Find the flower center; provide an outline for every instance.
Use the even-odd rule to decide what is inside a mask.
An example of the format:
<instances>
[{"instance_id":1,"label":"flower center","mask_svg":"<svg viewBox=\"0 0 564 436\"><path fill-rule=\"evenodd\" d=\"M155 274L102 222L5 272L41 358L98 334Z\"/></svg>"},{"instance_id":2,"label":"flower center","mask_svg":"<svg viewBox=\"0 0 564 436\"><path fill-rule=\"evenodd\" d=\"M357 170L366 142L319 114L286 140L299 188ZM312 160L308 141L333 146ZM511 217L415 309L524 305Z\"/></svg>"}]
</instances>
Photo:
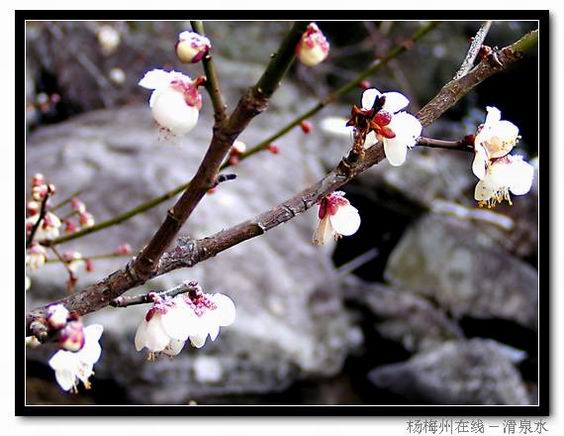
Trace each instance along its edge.
<instances>
[{"instance_id":1,"label":"flower center","mask_svg":"<svg viewBox=\"0 0 564 436\"><path fill-rule=\"evenodd\" d=\"M198 86L202 83L197 80L193 81L190 81L178 79L174 79L170 84L171 87L176 90L182 92L186 104L199 110L201 109L202 105L202 99L201 95L198 90Z\"/></svg>"}]
</instances>

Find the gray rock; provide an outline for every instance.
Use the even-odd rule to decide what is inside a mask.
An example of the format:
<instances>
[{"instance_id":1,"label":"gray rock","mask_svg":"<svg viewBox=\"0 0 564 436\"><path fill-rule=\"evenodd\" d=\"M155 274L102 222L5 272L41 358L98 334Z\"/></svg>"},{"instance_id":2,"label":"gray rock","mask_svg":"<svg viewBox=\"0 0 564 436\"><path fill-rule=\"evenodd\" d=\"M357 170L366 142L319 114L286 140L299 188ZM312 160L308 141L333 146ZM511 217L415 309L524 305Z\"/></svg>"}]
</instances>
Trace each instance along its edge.
<instances>
[{"instance_id":1,"label":"gray rock","mask_svg":"<svg viewBox=\"0 0 564 436\"><path fill-rule=\"evenodd\" d=\"M372 283L364 283L359 280L348 280L345 289L347 299L361 304L369 309L376 319L373 326L384 337L399 342L407 351L414 352L431 348L447 340L456 339L461 339L465 336L457 323L449 318L441 309L434 306L423 297L380 284Z\"/></svg>"},{"instance_id":2,"label":"gray rock","mask_svg":"<svg viewBox=\"0 0 564 436\"><path fill-rule=\"evenodd\" d=\"M514 257L499 247L492 239L481 232L471 223L429 213L407 231L390 256L385 272L386 279L408 292L414 292L431 297L456 317L466 315L482 319L497 318L512 320L533 329L537 328L538 282L538 275L536 270L528 264Z\"/></svg>"},{"instance_id":3,"label":"gray rock","mask_svg":"<svg viewBox=\"0 0 564 436\"><path fill-rule=\"evenodd\" d=\"M233 298L238 309L236 323L224 330L217 341L201 350L185 351L173 361L144 362L144 355L133 350L133 333L146 308L108 309L86 317L86 323L100 322L105 326L103 344L106 352L97 369L97 376L111 378L125 387L133 401L151 403L180 403L193 399L239 392L264 392L282 389L295 378L307 375L331 375L339 371L348 352L359 341L359 334L343 309L338 291L323 290L335 273L327 250L312 247L310 240L317 218L313 210L258 238L235 247L202 264L153 280L144 289L170 287L185 279L198 280L206 290L224 292ZM40 129L28 138L28 174L42 172L58 189L56 202L77 190L83 191L80 197L99 221L111 217L187 181L192 176L209 141L211 128L210 107L203 109L199 127L174 144L159 138L147 106L116 110L92 112L57 125ZM319 145L310 136L307 154L300 146L302 134L295 131L287 137L297 146L283 148L280 155L262 153L235 167L238 180L221 185L214 194L206 196L181 234L203 237L249 218L298 192L322 176L321 164L312 157ZM64 245L61 250L77 249L86 255L112 252L119 243L129 242L136 251L150 238L173 201L169 202L120 225ZM49 264L31 276L32 286L27 295L27 306L32 307L64 295L65 270L59 265ZM242 137L249 145L263 139L270 130L268 125L285 116L275 111L256 120ZM80 273L79 288L102 277L125 263L126 259L96 261L94 273ZM46 360L32 351L27 356ZM212 360L197 360L204 355Z\"/></svg>"},{"instance_id":4,"label":"gray rock","mask_svg":"<svg viewBox=\"0 0 564 436\"><path fill-rule=\"evenodd\" d=\"M417 354L406 362L382 366L371 371L369 378L377 387L386 389L403 396L414 403L437 404L492 405L521 405L530 404L525 386L520 375L506 355L505 347L492 340L473 339L466 341L451 341L432 349Z\"/></svg>"}]
</instances>

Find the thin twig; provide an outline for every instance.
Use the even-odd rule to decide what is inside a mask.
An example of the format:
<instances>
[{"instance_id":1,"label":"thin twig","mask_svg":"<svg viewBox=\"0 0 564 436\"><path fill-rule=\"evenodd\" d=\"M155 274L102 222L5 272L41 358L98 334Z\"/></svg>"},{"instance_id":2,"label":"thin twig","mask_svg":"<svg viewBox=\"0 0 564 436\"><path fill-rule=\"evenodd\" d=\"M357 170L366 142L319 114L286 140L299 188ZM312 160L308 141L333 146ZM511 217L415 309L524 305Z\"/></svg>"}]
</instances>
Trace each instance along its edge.
<instances>
[{"instance_id":1,"label":"thin twig","mask_svg":"<svg viewBox=\"0 0 564 436\"><path fill-rule=\"evenodd\" d=\"M226 105L221 91L218 77L212 57L211 53L208 53L202 60L203 67L207 80L205 86L211 99L214 110L214 117L216 126L219 126L226 121L227 117L226 110ZM192 29L197 33L205 37L204 25L201 21L191 21Z\"/></svg>"},{"instance_id":2,"label":"thin twig","mask_svg":"<svg viewBox=\"0 0 564 436\"><path fill-rule=\"evenodd\" d=\"M191 267L249 239L262 235L269 230L292 219L317 204L320 199L343 186L359 174L386 158L383 147L380 143L367 149L364 158L352 165L344 160L332 171L317 183L284 202L260 214L254 218L205 238L193 241L180 238L175 247L162 257L157 268L146 277L140 277L132 272L131 263L78 293L55 302L80 315L94 312L108 305L110 301L120 296L129 289L143 284L149 279L185 267ZM499 64L484 59L464 77L443 87L437 96L419 111L418 117L423 126L429 126L477 84L494 74L503 70L522 57L520 52L531 49L536 45L538 33L534 31L526 35L518 41L500 51L498 56ZM26 319L29 334L38 329L36 323L45 318L47 305L28 312ZM445 94L454 94L454 98L448 98ZM443 104L436 101L440 97L441 101L445 100Z\"/></svg>"},{"instance_id":3,"label":"thin twig","mask_svg":"<svg viewBox=\"0 0 564 436\"><path fill-rule=\"evenodd\" d=\"M67 289L69 293L70 293L74 292L76 283L77 282L77 278L73 271L70 269L69 264L59 252L55 247L50 247L51 251L55 254L58 260L62 263L66 270L69 276L69 279L67 283Z\"/></svg>"},{"instance_id":4,"label":"thin twig","mask_svg":"<svg viewBox=\"0 0 564 436\"><path fill-rule=\"evenodd\" d=\"M466 56L459 69L455 75L453 79L455 80L459 79L468 73L472 68L474 64L475 60L479 53L485 39L488 33L493 22L490 20L481 25L475 36L472 40L471 44Z\"/></svg>"},{"instance_id":5,"label":"thin twig","mask_svg":"<svg viewBox=\"0 0 564 436\"><path fill-rule=\"evenodd\" d=\"M26 248L30 247L33 241L35 235L38 229L45 217L47 210L47 203L52 193L50 185L47 185L47 191L42 201L37 222L34 224L26 241Z\"/></svg>"},{"instance_id":6,"label":"thin twig","mask_svg":"<svg viewBox=\"0 0 564 436\"><path fill-rule=\"evenodd\" d=\"M132 296L121 296L110 301L109 305L113 307L118 307L122 308L134 305L153 303L156 298L164 298L166 297L171 298L184 293L195 292L201 292L202 290L198 283L193 281L185 282L171 289L160 291L152 291L148 293Z\"/></svg>"},{"instance_id":7,"label":"thin twig","mask_svg":"<svg viewBox=\"0 0 564 436\"><path fill-rule=\"evenodd\" d=\"M73 198L77 197L82 192L79 190L73 193L68 197L64 200L57 204L50 208L52 212L62 207L71 202Z\"/></svg>"},{"instance_id":8,"label":"thin twig","mask_svg":"<svg viewBox=\"0 0 564 436\"><path fill-rule=\"evenodd\" d=\"M423 146L433 148L447 149L449 150L470 152L473 153L474 149L472 145L467 143L465 140L452 141L442 140L424 137L419 137L416 141L418 146Z\"/></svg>"}]
</instances>

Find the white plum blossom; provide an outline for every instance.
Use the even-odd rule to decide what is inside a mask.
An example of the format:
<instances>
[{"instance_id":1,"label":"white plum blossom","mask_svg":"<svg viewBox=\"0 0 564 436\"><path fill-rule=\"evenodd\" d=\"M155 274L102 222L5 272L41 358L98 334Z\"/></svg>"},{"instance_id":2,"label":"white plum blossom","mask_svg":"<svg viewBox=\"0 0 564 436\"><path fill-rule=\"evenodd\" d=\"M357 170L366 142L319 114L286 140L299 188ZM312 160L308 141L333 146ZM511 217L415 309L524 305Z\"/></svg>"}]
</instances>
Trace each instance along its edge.
<instances>
[{"instance_id":1,"label":"white plum blossom","mask_svg":"<svg viewBox=\"0 0 564 436\"><path fill-rule=\"evenodd\" d=\"M80 350L76 352L60 350L49 360L49 364L55 372L55 376L58 383L63 390L77 392L77 386L79 382L83 383L86 389L89 389L91 385L89 379L93 372L93 366L99 360L101 353L101 349L99 342L103 329L102 325L95 324L84 328L84 345Z\"/></svg>"},{"instance_id":2,"label":"white plum blossom","mask_svg":"<svg viewBox=\"0 0 564 436\"><path fill-rule=\"evenodd\" d=\"M376 139L383 142L386 157L392 166L400 166L405 162L408 149L413 147L416 143L416 139L420 136L422 130L422 126L418 119L412 115L402 110L409 104L408 98L399 92L392 92L382 93L374 88L367 88L362 95L361 102L363 111L375 110L370 125L371 129L375 134ZM367 141L365 145L373 145Z\"/></svg>"},{"instance_id":3,"label":"white plum blossom","mask_svg":"<svg viewBox=\"0 0 564 436\"><path fill-rule=\"evenodd\" d=\"M189 320L185 319L186 313L178 302L173 299L156 297L152 307L146 314L137 329L135 337L135 346L137 351L141 351L144 347L150 352L149 357L151 360L156 352L163 352L167 348L167 354L176 354L181 350L185 340L184 326Z\"/></svg>"},{"instance_id":4,"label":"white plum blossom","mask_svg":"<svg viewBox=\"0 0 564 436\"><path fill-rule=\"evenodd\" d=\"M320 219L318 226L314 232L312 240L314 245L322 245L331 240L336 240L343 236L349 236L355 233L360 226L361 219L357 209L351 205L349 201L344 198L344 193L340 191L336 191L323 198L320 202L318 215Z\"/></svg>"},{"instance_id":5,"label":"white plum blossom","mask_svg":"<svg viewBox=\"0 0 564 436\"><path fill-rule=\"evenodd\" d=\"M327 40L319 28L315 23L310 23L305 31L296 47L296 54L301 63L307 66L314 66L322 62L328 55L330 46Z\"/></svg>"},{"instance_id":6,"label":"white plum blossom","mask_svg":"<svg viewBox=\"0 0 564 436\"><path fill-rule=\"evenodd\" d=\"M211 47L211 43L208 38L197 33L188 31L184 31L179 34L176 46L176 54L180 61L184 63L196 63L203 59L207 54Z\"/></svg>"},{"instance_id":7,"label":"white plum blossom","mask_svg":"<svg viewBox=\"0 0 564 436\"><path fill-rule=\"evenodd\" d=\"M188 339L194 347L200 348L204 345L208 336L214 341L218 336L220 329L233 323L236 311L232 299L220 293L212 294L207 294L197 291L186 294L179 295L173 298L168 297L162 298L156 297L154 304L138 327L135 338L135 345L138 352L147 347L150 353L149 357L153 359L154 353L160 352L172 356L177 355L182 349Z\"/></svg>"},{"instance_id":8,"label":"white plum blossom","mask_svg":"<svg viewBox=\"0 0 564 436\"><path fill-rule=\"evenodd\" d=\"M519 130L517 126L510 122L505 120L501 120L501 112L495 107L488 106L486 119L483 125L480 126L474 140L474 144L475 156L472 167L474 173L479 179L483 179L486 175L486 171L492 159L503 157L511 151L517 142L519 135Z\"/></svg>"},{"instance_id":9,"label":"white plum blossom","mask_svg":"<svg viewBox=\"0 0 564 436\"><path fill-rule=\"evenodd\" d=\"M221 293L209 294L201 292L197 292L194 294L183 294L175 298L184 301L191 324L186 330L191 343L194 347L199 348L203 347L208 337L214 342L220 331L220 327L225 327L230 325L234 322L236 315L236 310L233 301L227 296Z\"/></svg>"},{"instance_id":10,"label":"white plum blossom","mask_svg":"<svg viewBox=\"0 0 564 436\"><path fill-rule=\"evenodd\" d=\"M60 234L59 227L61 226L61 222L59 218L55 214L51 212L47 212L44 217L42 221L39 225L34 236L35 239L39 241L50 240L57 238ZM39 219L40 213L38 213L33 215L26 218L26 227L29 228L33 227Z\"/></svg>"},{"instance_id":11,"label":"white plum blossom","mask_svg":"<svg viewBox=\"0 0 564 436\"><path fill-rule=\"evenodd\" d=\"M36 270L45 264L46 260L46 249L41 245L39 243L33 242L27 251L26 260L26 265L32 270Z\"/></svg>"},{"instance_id":12,"label":"white plum blossom","mask_svg":"<svg viewBox=\"0 0 564 436\"><path fill-rule=\"evenodd\" d=\"M150 107L154 118L160 126L175 135L184 135L195 127L198 120L199 114L202 104L202 97L198 90L199 80L193 80L189 77L179 72L173 71L168 72L160 69L155 69L146 73L138 84L144 88L153 90L149 102Z\"/></svg>"},{"instance_id":13,"label":"white plum blossom","mask_svg":"<svg viewBox=\"0 0 564 436\"><path fill-rule=\"evenodd\" d=\"M47 310L47 321L50 326L55 329L59 329L63 328L66 324L69 316L69 312L64 305L60 304L56 304L48 307Z\"/></svg>"},{"instance_id":14,"label":"white plum blossom","mask_svg":"<svg viewBox=\"0 0 564 436\"><path fill-rule=\"evenodd\" d=\"M515 195L525 195L531 188L534 176L534 167L523 160L522 156L512 155L508 155L494 160L488 167L485 176L476 184L474 196L481 206L493 207L496 203L500 203L506 199L511 206L510 192Z\"/></svg>"}]
</instances>

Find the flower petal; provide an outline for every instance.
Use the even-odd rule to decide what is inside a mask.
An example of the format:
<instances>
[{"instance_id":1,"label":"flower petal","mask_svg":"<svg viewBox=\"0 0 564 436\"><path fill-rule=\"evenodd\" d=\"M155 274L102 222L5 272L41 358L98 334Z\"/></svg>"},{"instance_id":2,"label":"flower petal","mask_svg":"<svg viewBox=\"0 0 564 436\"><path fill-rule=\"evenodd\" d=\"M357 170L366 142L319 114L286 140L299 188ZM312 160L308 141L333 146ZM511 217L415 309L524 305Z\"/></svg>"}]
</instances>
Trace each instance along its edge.
<instances>
[{"instance_id":1,"label":"flower petal","mask_svg":"<svg viewBox=\"0 0 564 436\"><path fill-rule=\"evenodd\" d=\"M345 206L340 206L335 214L336 215L330 215L329 218L334 231L341 235L345 236L349 236L353 234L357 231L360 226L361 219L357 209L350 204Z\"/></svg>"},{"instance_id":2,"label":"flower petal","mask_svg":"<svg viewBox=\"0 0 564 436\"><path fill-rule=\"evenodd\" d=\"M154 352L158 352L163 350L169 343L171 338L167 335L162 326L161 319L161 315L157 314L147 323L147 327L145 339L145 345L149 351Z\"/></svg>"},{"instance_id":3,"label":"flower petal","mask_svg":"<svg viewBox=\"0 0 564 436\"><path fill-rule=\"evenodd\" d=\"M408 148L406 144L400 139L393 138L393 139L383 139L385 155L389 162L393 166L401 166L405 162Z\"/></svg>"},{"instance_id":4,"label":"flower petal","mask_svg":"<svg viewBox=\"0 0 564 436\"><path fill-rule=\"evenodd\" d=\"M404 95L398 92L388 92L383 94L386 99L384 104L383 109L393 114L397 112L406 107L409 103L409 99Z\"/></svg>"},{"instance_id":5,"label":"flower petal","mask_svg":"<svg viewBox=\"0 0 564 436\"><path fill-rule=\"evenodd\" d=\"M68 391L72 389L75 384L76 380L76 375L72 371L66 370L55 370L55 377L57 382L63 390Z\"/></svg>"},{"instance_id":6,"label":"flower petal","mask_svg":"<svg viewBox=\"0 0 564 436\"><path fill-rule=\"evenodd\" d=\"M480 145L476 144L475 147L475 155L472 166L472 171L479 179L483 179L486 175L486 171L488 160L487 154L484 148Z\"/></svg>"},{"instance_id":7,"label":"flower petal","mask_svg":"<svg viewBox=\"0 0 564 436\"><path fill-rule=\"evenodd\" d=\"M480 201L486 201L493 197L497 192L498 188L493 182L492 178L487 175L483 179L479 180L475 188L474 196L475 200Z\"/></svg>"},{"instance_id":8,"label":"flower petal","mask_svg":"<svg viewBox=\"0 0 564 436\"><path fill-rule=\"evenodd\" d=\"M372 108L377 97L378 97L382 94L375 88L367 88L362 94L361 100L362 108L363 109L367 110L372 109Z\"/></svg>"},{"instance_id":9,"label":"flower petal","mask_svg":"<svg viewBox=\"0 0 564 436\"><path fill-rule=\"evenodd\" d=\"M400 140L408 147L413 147L416 142L416 138L420 136L422 130L422 126L419 120L414 116L406 112L399 112L393 116L388 126L397 136L391 140Z\"/></svg>"},{"instance_id":10,"label":"flower petal","mask_svg":"<svg viewBox=\"0 0 564 436\"><path fill-rule=\"evenodd\" d=\"M315 245L323 245L333 238L334 234L333 228L329 219L328 213L324 218L319 221L318 225L315 230L312 239L312 243Z\"/></svg>"},{"instance_id":11,"label":"flower petal","mask_svg":"<svg viewBox=\"0 0 564 436\"><path fill-rule=\"evenodd\" d=\"M236 315L236 309L234 303L230 297L220 293L216 293L209 298L217 305L216 314L216 320L219 326L225 327L230 325L234 322Z\"/></svg>"},{"instance_id":12,"label":"flower petal","mask_svg":"<svg viewBox=\"0 0 564 436\"><path fill-rule=\"evenodd\" d=\"M76 368L78 367L79 361L75 353L63 350L59 350L54 354L48 362L50 367L54 370L60 370Z\"/></svg>"},{"instance_id":13,"label":"flower petal","mask_svg":"<svg viewBox=\"0 0 564 436\"><path fill-rule=\"evenodd\" d=\"M175 356L179 354L182 350L184 346L185 342L186 341L173 339L170 342L161 353L166 354L170 356Z\"/></svg>"},{"instance_id":14,"label":"flower petal","mask_svg":"<svg viewBox=\"0 0 564 436\"><path fill-rule=\"evenodd\" d=\"M522 160L517 160L510 164L511 166L511 178L509 181L509 188L511 192L515 195L523 195L529 192L531 188L534 177L534 167L528 163Z\"/></svg>"},{"instance_id":15,"label":"flower petal","mask_svg":"<svg viewBox=\"0 0 564 436\"><path fill-rule=\"evenodd\" d=\"M198 109L187 104L182 93L172 88L167 88L160 91L153 101L152 112L155 119L159 125L170 130L175 135L182 135L193 129L197 123L199 115Z\"/></svg>"},{"instance_id":16,"label":"flower petal","mask_svg":"<svg viewBox=\"0 0 564 436\"><path fill-rule=\"evenodd\" d=\"M139 81L138 85L148 89L160 89L168 86L173 79L174 75L173 72L168 72L161 69L154 69L144 74L146 75Z\"/></svg>"},{"instance_id":17,"label":"flower petal","mask_svg":"<svg viewBox=\"0 0 564 436\"><path fill-rule=\"evenodd\" d=\"M486 109L487 113L485 123L483 123L487 126L494 124L500 121L501 119L501 114L500 110L495 107L489 106L487 106Z\"/></svg>"},{"instance_id":18,"label":"flower petal","mask_svg":"<svg viewBox=\"0 0 564 436\"><path fill-rule=\"evenodd\" d=\"M136 351L141 351L145 346L146 337L147 333L147 322L144 318L139 325L136 331L135 340L134 339Z\"/></svg>"},{"instance_id":19,"label":"flower petal","mask_svg":"<svg viewBox=\"0 0 564 436\"><path fill-rule=\"evenodd\" d=\"M197 334L199 335L190 336L190 341L193 346L197 348L202 348L206 342L207 334Z\"/></svg>"},{"instance_id":20,"label":"flower petal","mask_svg":"<svg viewBox=\"0 0 564 436\"><path fill-rule=\"evenodd\" d=\"M175 297L175 305L169 309L167 313L161 316L161 323L164 330L168 336L175 339L185 341L190 335L195 333L194 322L197 317L192 309L189 308L184 301L182 296Z\"/></svg>"}]
</instances>

